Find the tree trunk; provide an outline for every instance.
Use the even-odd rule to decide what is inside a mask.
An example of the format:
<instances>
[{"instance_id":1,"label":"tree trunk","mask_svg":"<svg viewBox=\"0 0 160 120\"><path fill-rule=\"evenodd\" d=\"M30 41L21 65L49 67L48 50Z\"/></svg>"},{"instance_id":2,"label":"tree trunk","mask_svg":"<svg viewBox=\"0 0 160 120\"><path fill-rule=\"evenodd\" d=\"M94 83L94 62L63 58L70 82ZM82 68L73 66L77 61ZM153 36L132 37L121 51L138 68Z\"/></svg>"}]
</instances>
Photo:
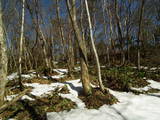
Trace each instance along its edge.
<instances>
[{"instance_id":1,"label":"tree trunk","mask_svg":"<svg viewBox=\"0 0 160 120\"><path fill-rule=\"evenodd\" d=\"M65 57L65 41L63 29L61 24L60 15L60 9L58 4L59 0L56 0L56 12L59 25L59 30L61 39L62 49L63 57Z\"/></svg>"},{"instance_id":2,"label":"tree trunk","mask_svg":"<svg viewBox=\"0 0 160 120\"><path fill-rule=\"evenodd\" d=\"M73 48L72 39L71 34L72 36L72 32L71 30L68 34L68 41L67 39L68 44L67 55L68 61L67 59L68 65L68 75L69 77L73 77L73 73L72 75L74 68L74 53Z\"/></svg>"},{"instance_id":3,"label":"tree trunk","mask_svg":"<svg viewBox=\"0 0 160 120\"><path fill-rule=\"evenodd\" d=\"M71 5L69 0L66 0L66 1L68 12L70 16L71 21L73 29L74 29L75 34L79 47L80 58L81 66L81 78L84 91L85 94L88 95L92 93L91 88L89 77L87 63L87 55L85 49L85 45L82 38L80 30L78 26L77 20L76 17L76 9L75 2L76 4L75 0L71 0L71 1Z\"/></svg>"},{"instance_id":4,"label":"tree trunk","mask_svg":"<svg viewBox=\"0 0 160 120\"><path fill-rule=\"evenodd\" d=\"M115 10L115 14L116 22L118 30L118 37L120 45L121 54L122 62L120 66L124 65L125 61L125 57L124 46L124 42L122 34L121 24L120 23L120 19L118 13L118 1L116 0L114 2L115 6L114 4Z\"/></svg>"},{"instance_id":5,"label":"tree trunk","mask_svg":"<svg viewBox=\"0 0 160 120\"><path fill-rule=\"evenodd\" d=\"M0 16L0 106L2 106L4 102L5 84L6 86L7 80L7 62L8 62L7 58L7 54L6 50L7 50L6 46L6 42L5 41L3 28L2 13L2 3L0 0L0 13L1 11Z\"/></svg>"},{"instance_id":6,"label":"tree trunk","mask_svg":"<svg viewBox=\"0 0 160 120\"><path fill-rule=\"evenodd\" d=\"M107 6L106 10L109 17L109 32L110 30L109 35L109 37L110 41L109 39L111 46L111 48L113 52L112 53L112 61L114 64L115 60L115 56L114 58L116 52L115 47L115 43L113 39L112 40L113 34L113 28L112 19L112 15L110 10L108 6Z\"/></svg>"},{"instance_id":7,"label":"tree trunk","mask_svg":"<svg viewBox=\"0 0 160 120\"><path fill-rule=\"evenodd\" d=\"M137 58L137 67L139 71L140 69L140 55L141 57L140 52L140 45L141 39L140 41L141 37L141 30L142 20L144 8L145 0L142 0L141 3L140 13L139 20L139 25L138 36L137 43L138 47L137 56L138 60Z\"/></svg>"},{"instance_id":8,"label":"tree trunk","mask_svg":"<svg viewBox=\"0 0 160 120\"><path fill-rule=\"evenodd\" d=\"M22 72L22 58L23 48L23 44L24 30L24 21L25 7L25 0L23 0L22 3L22 14L21 27L20 43L19 46L19 69L18 67L19 81L20 88L22 91L23 87L23 86L21 82L22 80L21 76Z\"/></svg>"},{"instance_id":9,"label":"tree trunk","mask_svg":"<svg viewBox=\"0 0 160 120\"><path fill-rule=\"evenodd\" d=\"M49 68L51 68L51 66L50 62L48 58L46 46L47 46L47 42L41 29L39 25L38 24L39 31L41 36L44 43L43 47L43 51L45 58L46 67Z\"/></svg>"},{"instance_id":10,"label":"tree trunk","mask_svg":"<svg viewBox=\"0 0 160 120\"><path fill-rule=\"evenodd\" d=\"M105 18L105 9L106 1L104 0L103 3L103 7L102 5L103 11L103 19L104 25L105 37L107 41L107 24ZM110 60L110 56L109 51L110 53L109 46L109 42L108 40L107 47L107 58L108 66L110 66L111 65Z\"/></svg>"},{"instance_id":11,"label":"tree trunk","mask_svg":"<svg viewBox=\"0 0 160 120\"><path fill-rule=\"evenodd\" d=\"M86 9L88 18L89 25L90 33L91 42L94 53L96 59L96 63L97 67L98 77L99 85L101 90L104 91L104 87L102 82L101 73L100 65L98 56L94 41L93 35L93 31L91 22L90 15L89 11L88 4L87 0L85 0Z\"/></svg>"}]
</instances>

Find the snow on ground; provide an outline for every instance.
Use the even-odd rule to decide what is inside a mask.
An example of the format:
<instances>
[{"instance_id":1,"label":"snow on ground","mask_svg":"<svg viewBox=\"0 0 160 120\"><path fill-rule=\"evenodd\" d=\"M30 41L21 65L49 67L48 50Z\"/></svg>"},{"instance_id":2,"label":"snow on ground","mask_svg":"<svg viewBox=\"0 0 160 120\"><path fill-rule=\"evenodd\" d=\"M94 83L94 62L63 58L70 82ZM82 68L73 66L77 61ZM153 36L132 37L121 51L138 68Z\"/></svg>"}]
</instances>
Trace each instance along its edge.
<instances>
[{"instance_id":1,"label":"snow on ground","mask_svg":"<svg viewBox=\"0 0 160 120\"><path fill-rule=\"evenodd\" d=\"M12 80L16 78L17 78L18 74L17 73L13 73L7 77L9 79L7 80Z\"/></svg>"},{"instance_id":2,"label":"snow on ground","mask_svg":"<svg viewBox=\"0 0 160 120\"><path fill-rule=\"evenodd\" d=\"M147 80L150 84L148 86L141 88L131 88L134 90L142 91L146 91L150 89L151 88L160 89L160 83L157 82L152 80Z\"/></svg>"},{"instance_id":3,"label":"snow on ground","mask_svg":"<svg viewBox=\"0 0 160 120\"><path fill-rule=\"evenodd\" d=\"M60 83L43 84L35 83L27 83L24 85L33 87L31 94L38 96L43 96L51 93L51 91L58 87L63 87L61 86L67 85L70 92L69 94L59 94L63 97L70 99L76 103L77 104L77 108L70 111L55 112L51 112L47 113L48 120L159 120L160 116L160 93L156 94L148 94L136 95L132 93L120 92L115 91L111 90L110 91L114 96L118 98L119 102L119 103L110 106L108 105L104 105L98 109L88 109L86 108L84 103L78 98L78 91L82 90L82 85L79 79L78 80L66 81L68 82ZM152 80L148 80L151 84L144 88L140 88L139 90L143 90L141 89L147 90L152 87L153 88L160 88L160 83L156 82ZM60 74L55 77L59 78L69 71L65 70L67 69L53 69ZM24 98L31 99L26 97L28 97L29 96L24 96ZM14 77L8 77L11 79Z\"/></svg>"},{"instance_id":4,"label":"snow on ground","mask_svg":"<svg viewBox=\"0 0 160 120\"><path fill-rule=\"evenodd\" d=\"M60 94L63 98L67 98L72 100L72 101L76 103L78 108L84 108L85 106L85 105L78 97L78 91L80 91L82 89L81 84L79 81L81 80L79 78L78 80L74 80L63 83L66 84L70 92L70 94Z\"/></svg>"},{"instance_id":5,"label":"snow on ground","mask_svg":"<svg viewBox=\"0 0 160 120\"><path fill-rule=\"evenodd\" d=\"M114 105L108 106L110 105L105 105L96 110L97 109L88 109L84 107L75 109L70 110L72 111L66 112L68 111L58 112L60 113L53 112L47 113L48 120L99 120L97 119L102 120L159 120L160 116L160 96L144 95L137 95L130 93L122 92L118 92L111 90L109 91L116 97L117 97L120 102ZM76 87L81 87L81 84L76 81L70 81L71 84ZM160 84L156 82L155 87L158 87ZM75 90L73 89L72 89L73 91Z\"/></svg>"},{"instance_id":6,"label":"snow on ground","mask_svg":"<svg viewBox=\"0 0 160 120\"><path fill-rule=\"evenodd\" d=\"M30 79L36 77L36 75L32 73L30 74L22 74L21 77L28 79ZM15 73L10 74L12 75L7 76L8 80L12 80L18 78L18 73L17 72Z\"/></svg>"},{"instance_id":7,"label":"snow on ground","mask_svg":"<svg viewBox=\"0 0 160 120\"><path fill-rule=\"evenodd\" d=\"M6 97L6 100L10 101L14 98L18 96L18 94L14 94L16 95L10 95ZM31 101L34 100L34 99L26 95L25 95L21 98L22 100L27 99Z\"/></svg>"},{"instance_id":8,"label":"snow on ground","mask_svg":"<svg viewBox=\"0 0 160 120\"><path fill-rule=\"evenodd\" d=\"M62 86L67 85L68 88L70 92L69 94L58 94L61 96L65 98L71 99L71 100L77 104L78 108L84 108L85 106L85 105L78 97L78 91L82 89L81 87L77 88L79 87L76 88L77 84L79 86L81 86L81 83L78 82L81 80L77 79L79 80L68 81L70 82L58 83L59 82L55 83L47 84L31 83L25 83L24 85L28 86L33 87L31 94L33 94L33 95L41 97L51 93L51 91L55 90L57 87L61 88ZM76 83L76 85L74 86L71 84ZM75 89L77 90L74 90Z\"/></svg>"},{"instance_id":9,"label":"snow on ground","mask_svg":"<svg viewBox=\"0 0 160 120\"><path fill-rule=\"evenodd\" d=\"M79 67L75 67L74 70L78 72L79 71L81 70L80 65Z\"/></svg>"},{"instance_id":10,"label":"snow on ground","mask_svg":"<svg viewBox=\"0 0 160 120\"><path fill-rule=\"evenodd\" d=\"M68 70L66 69L53 69L53 70L61 75L65 74L63 73L68 73Z\"/></svg>"}]
</instances>

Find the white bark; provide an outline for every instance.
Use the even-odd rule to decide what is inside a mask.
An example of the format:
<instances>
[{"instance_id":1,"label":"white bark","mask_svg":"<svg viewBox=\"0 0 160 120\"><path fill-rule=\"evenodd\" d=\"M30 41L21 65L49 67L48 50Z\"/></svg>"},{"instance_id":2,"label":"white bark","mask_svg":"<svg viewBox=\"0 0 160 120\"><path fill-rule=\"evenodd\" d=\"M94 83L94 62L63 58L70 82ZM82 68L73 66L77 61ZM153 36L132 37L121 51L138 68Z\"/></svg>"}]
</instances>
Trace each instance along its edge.
<instances>
[{"instance_id":1,"label":"white bark","mask_svg":"<svg viewBox=\"0 0 160 120\"><path fill-rule=\"evenodd\" d=\"M19 62L18 60L19 64L19 68L18 71L19 77L19 81L20 87L22 87L21 84L21 80L22 66L22 58L23 48L23 44L24 30L24 22L25 8L25 0L23 0L22 3L22 13L21 26L21 33L20 38L19 51Z\"/></svg>"},{"instance_id":2,"label":"white bark","mask_svg":"<svg viewBox=\"0 0 160 120\"><path fill-rule=\"evenodd\" d=\"M89 11L88 4L87 0L85 0L86 9L88 18L89 25L90 33L91 42L94 53L96 60L98 74L98 78L99 84L101 90L104 91L104 88L101 77L101 72L99 60L95 45L93 35L93 30L91 22L90 14Z\"/></svg>"}]
</instances>

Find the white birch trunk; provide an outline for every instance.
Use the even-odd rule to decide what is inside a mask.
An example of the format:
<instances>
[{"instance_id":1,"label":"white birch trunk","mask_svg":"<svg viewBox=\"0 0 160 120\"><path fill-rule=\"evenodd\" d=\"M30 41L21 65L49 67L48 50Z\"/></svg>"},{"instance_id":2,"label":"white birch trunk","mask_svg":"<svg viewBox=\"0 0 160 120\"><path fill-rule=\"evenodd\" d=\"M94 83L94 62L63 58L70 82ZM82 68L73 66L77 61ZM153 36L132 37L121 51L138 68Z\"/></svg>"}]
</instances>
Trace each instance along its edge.
<instances>
[{"instance_id":1,"label":"white birch trunk","mask_svg":"<svg viewBox=\"0 0 160 120\"><path fill-rule=\"evenodd\" d=\"M89 25L90 33L91 42L94 53L96 60L98 74L98 78L99 84L101 90L104 91L104 88L101 77L101 72L99 60L95 45L93 35L93 30L91 22L90 15L89 11L88 4L87 0L85 0L86 9L88 18Z\"/></svg>"},{"instance_id":2,"label":"white birch trunk","mask_svg":"<svg viewBox=\"0 0 160 120\"><path fill-rule=\"evenodd\" d=\"M20 38L19 51L19 62L18 60L19 64L18 72L19 76L19 83L21 90L22 88L21 78L22 70L22 58L23 48L23 44L24 30L24 22L25 8L25 0L23 0L22 3L22 13L21 26L21 33Z\"/></svg>"}]
</instances>

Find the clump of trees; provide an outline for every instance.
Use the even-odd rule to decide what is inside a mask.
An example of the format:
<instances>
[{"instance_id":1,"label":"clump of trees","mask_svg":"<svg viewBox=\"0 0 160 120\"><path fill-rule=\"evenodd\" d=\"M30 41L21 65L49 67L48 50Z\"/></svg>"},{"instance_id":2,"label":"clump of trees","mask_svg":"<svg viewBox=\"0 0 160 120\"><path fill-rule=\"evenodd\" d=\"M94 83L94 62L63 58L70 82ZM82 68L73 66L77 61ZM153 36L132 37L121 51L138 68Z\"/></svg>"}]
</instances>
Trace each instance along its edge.
<instances>
[{"instance_id":1,"label":"clump of trees","mask_svg":"<svg viewBox=\"0 0 160 120\"><path fill-rule=\"evenodd\" d=\"M85 94L88 95L92 93L88 70L90 65L97 65L97 72L99 84L102 91L105 89L102 83L100 65L104 65L108 67L119 67L127 65L136 65L139 70L141 65L147 65L149 60L150 65L159 65L160 58L152 59L154 55L156 57L160 50L160 1L156 0L114 0L45 0L47 1L39 0L14 0L10 1L6 0L1 0L0 29L0 107L3 103L5 86L7 82L6 75L7 77L7 69L9 73L16 71L19 71L19 83L23 89L21 82L21 73L33 69L37 70L42 68L49 69L56 68L59 64L57 66L56 62L62 64L68 68L70 77L73 77L73 73L75 65L80 62L81 70L81 78Z\"/></svg>"}]
</instances>

